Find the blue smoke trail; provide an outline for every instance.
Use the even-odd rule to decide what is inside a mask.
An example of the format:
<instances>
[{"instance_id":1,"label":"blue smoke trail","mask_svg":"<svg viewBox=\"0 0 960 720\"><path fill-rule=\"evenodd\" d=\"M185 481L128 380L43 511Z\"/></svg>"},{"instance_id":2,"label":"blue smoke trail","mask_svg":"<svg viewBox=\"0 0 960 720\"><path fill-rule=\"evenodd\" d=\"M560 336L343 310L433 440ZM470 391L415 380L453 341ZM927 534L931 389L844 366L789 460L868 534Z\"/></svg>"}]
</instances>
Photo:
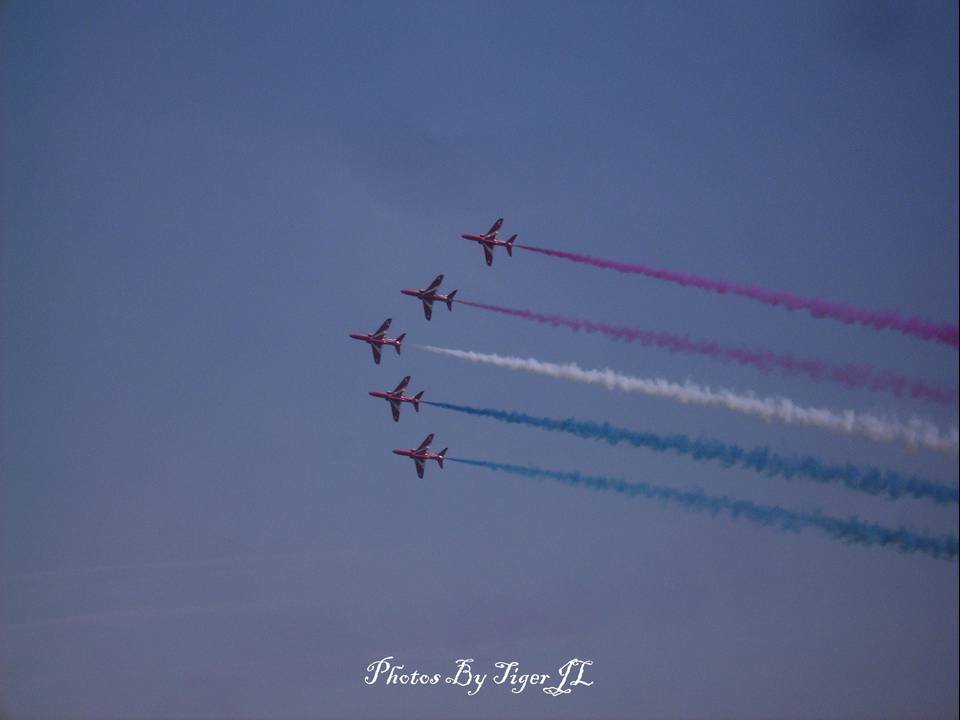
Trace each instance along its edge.
<instances>
[{"instance_id":1,"label":"blue smoke trail","mask_svg":"<svg viewBox=\"0 0 960 720\"><path fill-rule=\"evenodd\" d=\"M890 546L906 553L920 553L948 560L956 558L958 551L958 540L956 536L944 535L938 537L912 531L902 527L892 528L862 521L853 516L847 519L823 515L819 511L807 512L792 511L778 506L761 505L722 496L710 496L698 491L685 491L639 482L627 482L621 479L584 475L578 472L561 472L532 467L461 458L446 458L450 461L528 477L552 479L573 486L581 486L596 490L610 491L632 497L641 497L679 504L689 510L715 514L725 511L735 518L742 517L762 525L798 532L806 528L814 528L837 540L852 544Z\"/></svg>"},{"instance_id":2,"label":"blue smoke trail","mask_svg":"<svg viewBox=\"0 0 960 720\"><path fill-rule=\"evenodd\" d=\"M692 439L685 435L660 435L621 428L609 424L581 421L572 418L562 420L533 416L521 413L436 402L422 401L427 405L468 414L496 419L506 423L524 424L552 431L566 432L584 438L607 441L611 446L622 442L660 452L671 451L702 462L714 461L728 467L738 465L772 476L787 478L804 477L822 483L840 482L850 489L874 495L885 495L894 499L906 496L931 500L939 504L958 503L958 488L891 471L885 471L872 467L859 467L851 464L829 465L811 456L791 457L778 455L765 448L748 449L710 439Z\"/></svg>"}]
</instances>

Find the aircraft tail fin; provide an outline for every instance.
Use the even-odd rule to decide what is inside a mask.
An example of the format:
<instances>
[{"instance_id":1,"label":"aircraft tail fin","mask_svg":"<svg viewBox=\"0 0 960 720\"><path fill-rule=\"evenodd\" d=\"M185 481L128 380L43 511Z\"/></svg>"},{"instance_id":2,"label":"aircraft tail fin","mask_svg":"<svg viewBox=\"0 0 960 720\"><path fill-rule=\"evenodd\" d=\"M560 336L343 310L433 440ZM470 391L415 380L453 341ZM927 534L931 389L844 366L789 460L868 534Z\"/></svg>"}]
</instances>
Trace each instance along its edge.
<instances>
[{"instance_id":1,"label":"aircraft tail fin","mask_svg":"<svg viewBox=\"0 0 960 720\"><path fill-rule=\"evenodd\" d=\"M449 311L452 311L454 297L458 290L454 290L447 295L445 302L447 306Z\"/></svg>"},{"instance_id":2,"label":"aircraft tail fin","mask_svg":"<svg viewBox=\"0 0 960 720\"><path fill-rule=\"evenodd\" d=\"M401 346L402 342L405 337L405 332L397 337L397 340L395 346L396 352L399 356L401 353Z\"/></svg>"},{"instance_id":3,"label":"aircraft tail fin","mask_svg":"<svg viewBox=\"0 0 960 720\"><path fill-rule=\"evenodd\" d=\"M514 245L514 243L517 238L517 234L513 234L506 242L506 248L508 255L512 257L512 252Z\"/></svg>"},{"instance_id":4,"label":"aircraft tail fin","mask_svg":"<svg viewBox=\"0 0 960 720\"><path fill-rule=\"evenodd\" d=\"M448 448L443 448L438 454L437 461L440 468L443 468L444 457L448 450Z\"/></svg>"},{"instance_id":5,"label":"aircraft tail fin","mask_svg":"<svg viewBox=\"0 0 960 720\"><path fill-rule=\"evenodd\" d=\"M413 404L416 412L419 412L420 406L420 402L424 391L419 391L413 398Z\"/></svg>"}]
</instances>

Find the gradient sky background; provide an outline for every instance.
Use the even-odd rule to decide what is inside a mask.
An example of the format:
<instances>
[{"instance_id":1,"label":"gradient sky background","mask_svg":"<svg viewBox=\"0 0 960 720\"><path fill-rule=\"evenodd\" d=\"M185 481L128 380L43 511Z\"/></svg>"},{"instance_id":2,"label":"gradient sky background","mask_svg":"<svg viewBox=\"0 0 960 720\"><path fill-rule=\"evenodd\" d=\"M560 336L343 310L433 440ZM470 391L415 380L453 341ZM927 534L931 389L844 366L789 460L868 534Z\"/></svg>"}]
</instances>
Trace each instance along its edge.
<instances>
[{"instance_id":1,"label":"gradient sky background","mask_svg":"<svg viewBox=\"0 0 960 720\"><path fill-rule=\"evenodd\" d=\"M580 336L462 307L424 322L418 303L397 293L443 272L461 297L844 361L861 361L957 387L957 352L946 347L521 252L485 268L479 248L458 238L503 216L519 240L958 322L957 3L50 3L10 1L1 5L0 366L0 716L12 718L482 718L806 718L945 717L958 715L958 564L834 542L814 532L784 533L727 518L451 464L418 480L410 461L389 454L434 432L453 455L598 473L938 532L958 533L958 508L874 497L427 409L392 423L385 403L365 396L410 374L429 399L576 417L917 472L942 482L957 482L957 459L704 409L462 363L416 350L417 342L520 355L788 396L805 404L921 415L955 425L957 410ZM561 698L488 686L475 698L458 689L365 687L364 667L386 654L424 672L450 672L456 658L516 659L529 671L552 672L572 655L592 659L594 686ZM348 333L372 330L389 315L410 346L378 367Z\"/></svg>"}]
</instances>

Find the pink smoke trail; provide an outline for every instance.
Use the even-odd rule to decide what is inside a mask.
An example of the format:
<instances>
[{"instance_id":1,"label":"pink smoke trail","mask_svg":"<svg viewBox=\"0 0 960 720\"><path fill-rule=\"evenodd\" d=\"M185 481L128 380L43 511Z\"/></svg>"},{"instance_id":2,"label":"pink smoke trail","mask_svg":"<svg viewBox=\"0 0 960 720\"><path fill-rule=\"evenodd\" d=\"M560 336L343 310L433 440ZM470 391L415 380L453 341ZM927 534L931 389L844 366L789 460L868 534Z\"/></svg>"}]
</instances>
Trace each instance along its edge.
<instances>
[{"instance_id":1,"label":"pink smoke trail","mask_svg":"<svg viewBox=\"0 0 960 720\"><path fill-rule=\"evenodd\" d=\"M637 264L631 264L546 248L516 244L515 247L547 255L624 273L632 273L669 281L685 286L692 286L722 294L730 294L742 296L774 306L782 306L790 310L804 310L818 318L828 317L849 324L857 324L878 329L891 329L926 340L939 342L957 349L960 344L960 328L956 325L932 323L917 317L904 317L897 313L873 311L818 299L804 298L790 293L774 291Z\"/></svg>"},{"instance_id":2,"label":"pink smoke trail","mask_svg":"<svg viewBox=\"0 0 960 720\"><path fill-rule=\"evenodd\" d=\"M460 300L456 300L459 304L504 314L557 327L565 327L575 331L600 334L629 343L637 342L644 346L651 346L677 353L700 355L722 361L731 361L754 367L764 372L776 369L786 374L802 374L818 381L826 380L840 383L848 387L889 392L897 396L909 395L915 398L942 403L952 403L958 398L955 391L864 365L834 365L821 360L801 358L745 348L725 346L712 341L693 340L685 336L664 332L658 332L575 319L563 316Z\"/></svg>"}]
</instances>

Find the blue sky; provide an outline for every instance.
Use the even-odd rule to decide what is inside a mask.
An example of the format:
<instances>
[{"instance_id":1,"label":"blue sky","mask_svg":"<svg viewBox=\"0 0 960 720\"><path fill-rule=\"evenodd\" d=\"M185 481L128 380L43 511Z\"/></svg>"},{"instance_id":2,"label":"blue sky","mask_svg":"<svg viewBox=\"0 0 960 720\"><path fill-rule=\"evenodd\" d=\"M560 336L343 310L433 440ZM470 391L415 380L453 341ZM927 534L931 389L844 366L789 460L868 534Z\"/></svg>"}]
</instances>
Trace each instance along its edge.
<instances>
[{"instance_id":1,"label":"blue sky","mask_svg":"<svg viewBox=\"0 0 960 720\"><path fill-rule=\"evenodd\" d=\"M418 343L520 355L790 397L804 404L929 416L943 426L956 424L958 411L579 336L459 306L425 323L417 302L398 293L443 273L460 297L849 362L858 361L957 387L957 353L942 346L519 252L485 268L479 248L458 238L503 216L522 241L958 322L957 9L952 3L470 3L11 3L1 5L0 268L0 712L10 717L185 718L941 717L958 715L958 564L836 543L813 533L780 533L732 519L451 465L418 481L411 463L388 450L416 445L429 431L455 455L590 472L956 535L958 511L907 499L898 502L450 414L431 407L392 423L386 405L365 395L410 375L428 399L582 418L898 469L956 483L957 459L902 448L466 364L415 350ZM595 686L563 698L491 688L472 698L452 688L365 687L364 667L387 654L426 672L449 672L460 656L551 672L571 656L592 658ZM373 330L388 315L410 346L378 367L348 333Z\"/></svg>"}]
</instances>

